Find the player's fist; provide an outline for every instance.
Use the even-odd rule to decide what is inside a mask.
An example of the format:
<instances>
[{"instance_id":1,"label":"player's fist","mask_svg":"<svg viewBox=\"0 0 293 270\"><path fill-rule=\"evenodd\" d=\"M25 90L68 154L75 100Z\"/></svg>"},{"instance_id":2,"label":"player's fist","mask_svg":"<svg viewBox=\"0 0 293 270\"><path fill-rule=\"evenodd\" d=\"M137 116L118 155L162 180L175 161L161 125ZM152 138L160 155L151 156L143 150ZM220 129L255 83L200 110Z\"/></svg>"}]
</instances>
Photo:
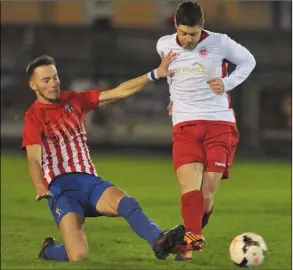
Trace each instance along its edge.
<instances>
[{"instance_id":1,"label":"player's fist","mask_svg":"<svg viewBox=\"0 0 293 270\"><path fill-rule=\"evenodd\" d=\"M224 84L221 78L218 77L216 78L209 79L207 83L208 83L211 89L214 93L219 95L220 94L224 93Z\"/></svg>"},{"instance_id":2,"label":"player's fist","mask_svg":"<svg viewBox=\"0 0 293 270\"><path fill-rule=\"evenodd\" d=\"M157 73L158 77L162 78L170 76L174 75L173 74L173 72L168 69L171 62L175 60L177 55L177 54L171 51L166 55L162 52L161 57L161 63L157 70Z\"/></svg>"},{"instance_id":3,"label":"player's fist","mask_svg":"<svg viewBox=\"0 0 293 270\"><path fill-rule=\"evenodd\" d=\"M49 199L49 198L53 197L53 194L44 187L40 188L37 190L36 201L39 201L45 198L45 199Z\"/></svg>"}]
</instances>

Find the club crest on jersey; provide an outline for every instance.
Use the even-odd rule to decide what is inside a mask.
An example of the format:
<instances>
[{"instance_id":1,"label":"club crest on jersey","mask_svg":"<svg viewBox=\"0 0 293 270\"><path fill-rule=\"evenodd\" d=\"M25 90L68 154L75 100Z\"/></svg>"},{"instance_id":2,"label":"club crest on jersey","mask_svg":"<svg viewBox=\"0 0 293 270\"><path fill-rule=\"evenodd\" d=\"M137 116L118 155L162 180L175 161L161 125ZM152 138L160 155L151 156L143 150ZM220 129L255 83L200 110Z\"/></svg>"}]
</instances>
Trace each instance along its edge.
<instances>
[{"instance_id":1,"label":"club crest on jersey","mask_svg":"<svg viewBox=\"0 0 293 270\"><path fill-rule=\"evenodd\" d=\"M208 51L206 48L201 48L200 53L199 51L200 56L204 57L208 55L209 52Z\"/></svg>"},{"instance_id":2,"label":"club crest on jersey","mask_svg":"<svg viewBox=\"0 0 293 270\"><path fill-rule=\"evenodd\" d=\"M73 111L73 107L71 105L67 104L64 106L64 107L69 114L71 114Z\"/></svg>"}]
</instances>

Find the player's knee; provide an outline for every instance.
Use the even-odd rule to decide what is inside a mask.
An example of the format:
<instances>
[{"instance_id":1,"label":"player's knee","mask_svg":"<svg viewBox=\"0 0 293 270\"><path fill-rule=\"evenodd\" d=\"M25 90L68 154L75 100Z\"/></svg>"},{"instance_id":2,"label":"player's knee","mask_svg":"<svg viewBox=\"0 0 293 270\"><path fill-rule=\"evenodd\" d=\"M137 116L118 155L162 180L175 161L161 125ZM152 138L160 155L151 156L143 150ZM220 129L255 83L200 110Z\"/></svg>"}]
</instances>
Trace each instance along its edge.
<instances>
[{"instance_id":1,"label":"player's knee","mask_svg":"<svg viewBox=\"0 0 293 270\"><path fill-rule=\"evenodd\" d=\"M140 211L141 209L141 208L139 204L135 198L129 197L123 197L120 201L118 207L118 214L123 217L126 218L134 211L139 209Z\"/></svg>"},{"instance_id":2,"label":"player's knee","mask_svg":"<svg viewBox=\"0 0 293 270\"><path fill-rule=\"evenodd\" d=\"M82 261L86 259L88 255L88 251L84 249L77 249L73 251L69 254L69 258L71 262L78 262Z\"/></svg>"},{"instance_id":3,"label":"player's knee","mask_svg":"<svg viewBox=\"0 0 293 270\"><path fill-rule=\"evenodd\" d=\"M192 191L196 190L200 190L201 185L202 181L202 173L200 172L193 172L192 176L182 177L179 178L179 182L180 188L182 194Z\"/></svg>"},{"instance_id":4,"label":"player's knee","mask_svg":"<svg viewBox=\"0 0 293 270\"><path fill-rule=\"evenodd\" d=\"M189 163L191 164L186 164L178 168L177 172L177 176L178 178L181 191L182 194L192 191L196 190L200 190L202 184L203 176L203 165L200 163Z\"/></svg>"}]
</instances>

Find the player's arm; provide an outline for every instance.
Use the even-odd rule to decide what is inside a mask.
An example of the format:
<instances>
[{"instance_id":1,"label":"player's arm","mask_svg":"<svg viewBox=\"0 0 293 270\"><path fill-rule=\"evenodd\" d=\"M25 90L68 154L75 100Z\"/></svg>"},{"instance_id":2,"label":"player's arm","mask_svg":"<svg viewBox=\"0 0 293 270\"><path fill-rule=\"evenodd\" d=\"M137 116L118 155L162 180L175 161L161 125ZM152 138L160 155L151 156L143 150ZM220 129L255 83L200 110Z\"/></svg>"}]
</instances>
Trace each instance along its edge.
<instances>
[{"instance_id":1,"label":"player's arm","mask_svg":"<svg viewBox=\"0 0 293 270\"><path fill-rule=\"evenodd\" d=\"M43 180L43 176L41 164L41 155L42 151L41 146L42 145L36 144L32 145L27 145L26 148L28 161L30 177L33 184L37 193L36 200L40 200L44 198L48 198L52 196L52 195L47 189L44 184Z\"/></svg>"},{"instance_id":2,"label":"player's arm","mask_svg":"<svg viewBox=\"0 0 293 270\"><path fill-rule=\"evenodd\" d=\"M176 58L176 54L171 52L164 56L163 54L161 63L159 67L153 71L149 73L122 83L117 87L113 89L101 92L99 98L99 104L103 104L106 102L111 102L128 97L138 92L144 88L149 82L160 78L164 78L172 75L168 68L170 63Z\"/></svg>"},{"instance_id":3,"label":"player's arm","mask_svg":"<svg viewBox=\"0 0 293 270\"><path fill-rule=\"evenodd\" d=\"M254 56L244 47L238 43L231 39L226 35L225 35L223 39L223 47L225 55L225 59L236 65L236 69L227 77L223 79L224 85L224 90L229 91L233 89L243 82L248 77L255 67L256 63Z\"/></svg>"},{"instance_id":4,"label":"player's arm","mask_svg":"<svg viewBox=\"0 0 293 270\"><path fill-rule=\"evenodd\" d=\"M42 153L41 144L42 140L41 137L42 127L41 123L37 118L38 113L34 111L30 111L29 113L26 113L24 121L24 128L22 134L23 140L21 148L26 149L30 176L33 185L35 189L37 194L36 196L36 200L40 200L44 198L48 198L53 195L47 190L44 184L43 179L42 166Z\"/></svg>"},{"instance_id":5,"label":"player's arm","mask_svg":"<svg viewBox=\"0 0 293 270\"><path fill-rule=\"evenodd\" d=\"M254 56L243 46L233 40L226 35L222 35L221 49L224 59L225 59L237 66L236 67L235 70L228 76L222 79L218 78L211 78L208 82L215 93L220 94L223 92L227 92L233 89L242 83L250 74L256 66L256 62Z\"/></svg>"}]
</instances>

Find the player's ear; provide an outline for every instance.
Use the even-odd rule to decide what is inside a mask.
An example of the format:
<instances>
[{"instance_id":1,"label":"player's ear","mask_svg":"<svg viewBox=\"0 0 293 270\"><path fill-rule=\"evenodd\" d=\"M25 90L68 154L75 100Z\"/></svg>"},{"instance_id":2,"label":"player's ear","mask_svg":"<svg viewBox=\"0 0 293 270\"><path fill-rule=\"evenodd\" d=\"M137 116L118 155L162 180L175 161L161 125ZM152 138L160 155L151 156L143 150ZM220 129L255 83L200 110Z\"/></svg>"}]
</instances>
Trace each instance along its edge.
<instances>
[{"instance_id":1,"label":"player's ear","mask_svg":"<svg viewBox=\"0 0 293 270\"><path fill-rule=\"evenodd\" d=\"M37 91L37 88L35 83L31 80L30 79L29 84L30 88L34 91Z\"/></svg>"}]
</instances>

